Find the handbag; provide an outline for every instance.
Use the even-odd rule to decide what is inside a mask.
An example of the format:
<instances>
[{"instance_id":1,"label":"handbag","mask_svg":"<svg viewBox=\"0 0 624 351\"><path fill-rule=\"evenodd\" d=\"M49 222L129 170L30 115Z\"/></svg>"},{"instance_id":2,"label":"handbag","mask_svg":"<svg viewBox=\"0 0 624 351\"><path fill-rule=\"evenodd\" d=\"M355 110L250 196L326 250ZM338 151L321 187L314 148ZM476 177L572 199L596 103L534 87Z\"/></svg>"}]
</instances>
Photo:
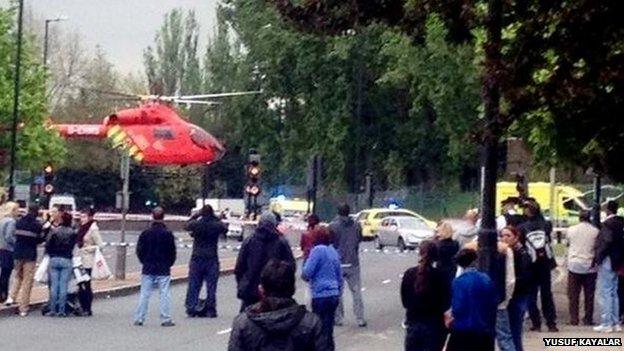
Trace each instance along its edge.
<instances>
[{"instance_id":1,"label":"handbag","mask_svg":"<svg viewBox=\"0 0 624 351\"><path fill-rule=\"evenodd\" d=\"M108 265L99 247L95 251L94 261L91 278L97 280L103 280L107 279L112 276L112 274Z\"/></svg>"},{"instance_id":2,"label":"handbag","mask_svg":"<svg viewBox=\"0 0 624 351\"><path fill-rule=\"evenodd\" d=\"M47 283L48 279L49 257L48 255L45 255L39 265L36 271L35 272L34 279L36 282L43 283Z\"/></svg>"}]
</instances>

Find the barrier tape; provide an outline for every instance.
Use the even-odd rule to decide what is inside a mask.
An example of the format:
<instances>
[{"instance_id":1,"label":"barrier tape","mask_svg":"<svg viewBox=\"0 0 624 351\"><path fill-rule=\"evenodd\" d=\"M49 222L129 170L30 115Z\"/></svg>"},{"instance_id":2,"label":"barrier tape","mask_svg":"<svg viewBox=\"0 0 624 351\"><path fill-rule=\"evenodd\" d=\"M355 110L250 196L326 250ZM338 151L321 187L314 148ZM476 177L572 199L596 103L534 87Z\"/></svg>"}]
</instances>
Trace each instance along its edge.
<instances>
[{"instance_id":1,"label":"barrier tape","mask_svg":"<svg viewBox=\"0 0 624 351\"><path fill-rule=\"evenodd\" d=\"M103 242L103 247L117 247L121 246L132 247L136 247L136 242L128 242L124 243L118 242ZM224 250L240 251L242 245L220 245L217 249ZM194 246L191 244L177 244L175 247L185 249L190 249ZM292 251L301 249L297 246L291 246Z\"/></svg>"}]
</instances>

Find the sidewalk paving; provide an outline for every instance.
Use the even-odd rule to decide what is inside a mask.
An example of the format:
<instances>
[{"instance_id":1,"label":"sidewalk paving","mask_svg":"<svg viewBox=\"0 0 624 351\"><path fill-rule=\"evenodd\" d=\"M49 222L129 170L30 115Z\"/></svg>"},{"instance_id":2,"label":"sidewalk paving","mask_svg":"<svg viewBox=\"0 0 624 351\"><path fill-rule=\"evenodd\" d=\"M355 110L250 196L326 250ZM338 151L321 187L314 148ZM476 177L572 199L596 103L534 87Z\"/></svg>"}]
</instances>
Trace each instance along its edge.
<instances>
[{"instance_id":1,"label":"sidewalk paving","mask_svg":"<svg viewBox=\"0 0 624 351\"><path fill-rule=\"evenodd\" d=\"M128 295L138 291L140 288L141 272L132 272L126 274L126 279L122 280L117 280L113 278L106 280L93 280L92 285L95 298L107 298ZM35 283L31 296L31 314L33 309L38 309L48 301L48 289L46 285ZM171 268L171 280L173 284L187 281L188 277L188 264L176 265ZM236 257L220 258L220 275L227 275L233 273L236 260ZM17 305L10 306L0 305L0 316L7 315L11 315L17 313Z\"/></svg>"},{"instance_id":2,"label":"sidewalk paving","mask_svg":"<svg viewBox=\"0 0 624 351\"><path fill-rule=\"evenodd\" d=\"M586 351L590 350L603 351L609 351L624 350L624 347L590 347L586 346L582 347L546 347L544 343L543 338L615 338L620 338L624 339L624 333L618 332L606 334L593 331L593 327L585 326L575 326L569 325L569 317L567 291L567 268L562 261L553 275L553 290L555 305L557 313L557 325L561 332L555 333L551 333L545 332L546 328L542 326L542 332L534 332L528 331L530 324L528 318L525 322L524 347L525 351L543 351L547 350L574 351ZM597 304L597 296L596 294L594 313L594 323L598 324L600 310ZM580 307L580 315L583 316L583 303L581 302ZM541 303L538 304L541 312ZM581 301L584 299L581 293Z\"/></svg>"}]
</instances>

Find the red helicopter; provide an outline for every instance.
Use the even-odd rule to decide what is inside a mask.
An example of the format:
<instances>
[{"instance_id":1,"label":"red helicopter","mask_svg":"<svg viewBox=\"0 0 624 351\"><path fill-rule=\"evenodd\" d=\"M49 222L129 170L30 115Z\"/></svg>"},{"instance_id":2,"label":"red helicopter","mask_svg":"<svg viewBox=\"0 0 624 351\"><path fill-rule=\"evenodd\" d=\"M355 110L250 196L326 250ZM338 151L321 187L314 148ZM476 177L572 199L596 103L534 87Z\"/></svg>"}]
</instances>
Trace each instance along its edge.
<instances>
[{"instance_id":1,"label":"red helicopter","mask_svg":"<svg viewBox=\"0 0 624 351\"><path fill-rule=\"evenodd\" d=\"M103 123L98 125L88 124L60 124L52 125L64 138L83 138L110 139L115 147L123 148L135 161L144 165L183 165L211 163L220 159L225 154L225 149L218 140L201 128L180 117L174 108L169 105L174 103L214 105L219 102L201 100L260 93L255 91L185 96L138 96L116 93L114 95L122 95L142 101L139 107L119 111L104 118Z\"/></svg>"}]
</instances>

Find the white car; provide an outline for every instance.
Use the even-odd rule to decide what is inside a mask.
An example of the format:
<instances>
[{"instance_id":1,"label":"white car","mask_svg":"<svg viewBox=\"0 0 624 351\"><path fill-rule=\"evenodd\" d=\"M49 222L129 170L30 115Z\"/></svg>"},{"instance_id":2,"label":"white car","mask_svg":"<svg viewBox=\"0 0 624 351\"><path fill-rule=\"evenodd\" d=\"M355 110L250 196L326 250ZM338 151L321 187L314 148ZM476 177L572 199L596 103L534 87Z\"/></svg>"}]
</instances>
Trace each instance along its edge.
<instances>
[{"instance_id":1,"label":"white car","mask_svg":"<svg viewBox=\"0 0 624 351\"><path fill-rule=\"evenodd\" d=\"M376 249L382 249L386 246L396 246L402 251L408 248L413 249L417 247L422 241L434 238L434 230L429 227L426 222L416 217L396 216L383 218L375 238Z\"/></svg>"}]
</instances>

